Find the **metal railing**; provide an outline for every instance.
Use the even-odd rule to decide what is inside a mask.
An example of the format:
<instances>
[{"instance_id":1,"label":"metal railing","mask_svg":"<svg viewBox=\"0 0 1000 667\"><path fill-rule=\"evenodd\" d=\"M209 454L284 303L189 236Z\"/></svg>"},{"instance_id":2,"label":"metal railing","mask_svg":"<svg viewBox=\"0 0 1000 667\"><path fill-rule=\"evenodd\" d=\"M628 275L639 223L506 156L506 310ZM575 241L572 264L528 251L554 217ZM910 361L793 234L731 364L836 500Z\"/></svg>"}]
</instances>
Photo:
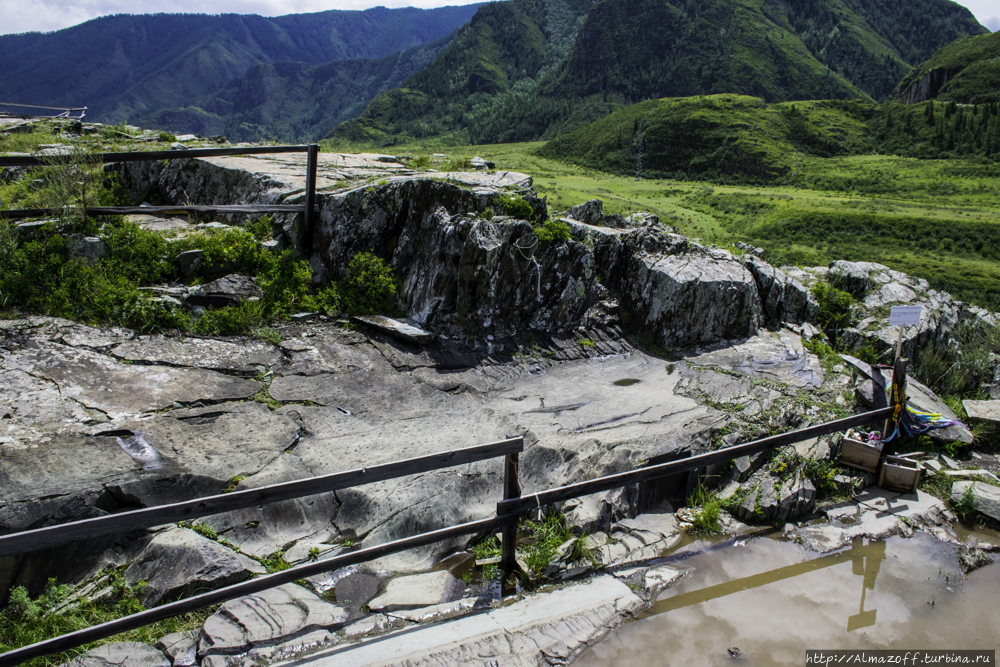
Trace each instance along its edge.
<instances>
[{"instance_id":1,"label":"metal railing","mask_svg":"<svg viewBox=\"0 0 1000 667\"><path fill-rule=\"evenodd\" d=\"M303 212L303 243L308 246L317 210L316 199L316 185L319 148L317 144L302 145L266 146L207 149L183 149L160 151L99 153L75 155L59 155L47 157L29 156L0 156L0 167L34 167L61 164L62 160L79 164L94 164L251 155L294 153L307 153L305 195L305 204L209 205L182 205L127 207L82 207L85 215L149 214L158 213L166 214L215 212L230 214L245 214L279 212ZM22 219L61 215L62 209L0 209L0 218ZM307 255L310 248L304 247Z\"/></svg>"},{"instance_id":2,"label":"metal railing","mask_svg":"<svg viewBox=\"0 0 1000 667\"><path fill-rule=\"evenodd\" d=\"M891 406L853 416L682 459L521 496L517 472L519 455L523 450L523 438L519 438L298 481L127 512L0 537L0 555L23 553L82 539L159 525L340 489L497 457L504 456L503 495L495 516L432 531L343 554L319 562L309 563L150 609L129 616L0 654L0 667L11 667L30 659L64 651L126 631L328 571L363 563L383 556L461 536L489 534L502 529L501 595L512 592L511 576L516 569L515 554L518 520L528 511L581 496L702 469L718 463L758 453L891 417L895 408Z\"/></svg>"}]
</instances>

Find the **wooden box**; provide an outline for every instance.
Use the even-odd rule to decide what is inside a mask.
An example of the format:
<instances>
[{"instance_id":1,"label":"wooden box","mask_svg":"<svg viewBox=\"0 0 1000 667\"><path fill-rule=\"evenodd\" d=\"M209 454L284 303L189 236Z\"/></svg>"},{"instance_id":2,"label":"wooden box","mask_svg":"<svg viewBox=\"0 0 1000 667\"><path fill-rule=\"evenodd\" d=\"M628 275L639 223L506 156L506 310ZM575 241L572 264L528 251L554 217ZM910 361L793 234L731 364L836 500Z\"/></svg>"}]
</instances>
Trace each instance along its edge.
<instances>
[{"instance_id":1,"label":"wooden box","mask_svg":"<svg viewBox=\"0 0 1000 667\"><path fill-rule=\"evenodd\" d=\"M859 440L845 437L842 441L840 454L837 460L838 463L870 473L875 473L877 468L881 453L880 449Z\"/></svg>"},{"instance_id":2,"label":"wooden box","mask_svg":"<svg viewBox=\"0 0 1000 667\"><path fill-rule=\"evenodd\" d=\"M919 462L895 456L888 456L880 475L878 486L887 490L903 493L914 493L919 485L922 469Z\"/></svg>"}]
</instances>

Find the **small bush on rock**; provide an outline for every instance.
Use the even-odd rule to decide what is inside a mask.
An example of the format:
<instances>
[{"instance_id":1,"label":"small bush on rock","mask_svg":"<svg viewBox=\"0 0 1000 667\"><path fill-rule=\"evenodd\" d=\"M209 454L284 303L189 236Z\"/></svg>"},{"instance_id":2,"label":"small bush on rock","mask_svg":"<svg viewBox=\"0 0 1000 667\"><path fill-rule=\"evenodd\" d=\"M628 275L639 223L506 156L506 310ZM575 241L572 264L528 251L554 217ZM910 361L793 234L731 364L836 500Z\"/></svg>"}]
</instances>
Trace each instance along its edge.
<instances>
[{"instance_id":1,"label":"small bush on rock","mask_svg":"<svg viewBox=\"0 0 1000 667\"><path fill-rule=\"evenodd\" d=\"M817 321L823 330L835 330L847 327L851 322L851 307L854 299L847 293L825 283L817 283L811 290L819 306Z\"/></svg>"},{"instance_id":2,"label":"small bush on rock","mask_svg":"<svg viewBox=\"0 0 1000 667\"><path fill-rule=\"evenodd\" d=\"M395 307L392 298L397 291L396 281L391 267L381 258L370 252L363 252L354 256L349 262L347 276L340 285L339 291L343 299L342 303L345 310L352 315L381 314L394 311Z\"/></svg>"},{"instance_id":3,"label":"small bush on rock","mask_svg":"<svg viewBox=\"0 0 1000 667\"><path fill-rule=\"evenodd\" d=\"M543 225L535 229L535 233L538 238L540 243L547 244L556 241L564 241L570 239L570 230L567 223L550 219L546 221Z\"/></svg>"}]
</instances>

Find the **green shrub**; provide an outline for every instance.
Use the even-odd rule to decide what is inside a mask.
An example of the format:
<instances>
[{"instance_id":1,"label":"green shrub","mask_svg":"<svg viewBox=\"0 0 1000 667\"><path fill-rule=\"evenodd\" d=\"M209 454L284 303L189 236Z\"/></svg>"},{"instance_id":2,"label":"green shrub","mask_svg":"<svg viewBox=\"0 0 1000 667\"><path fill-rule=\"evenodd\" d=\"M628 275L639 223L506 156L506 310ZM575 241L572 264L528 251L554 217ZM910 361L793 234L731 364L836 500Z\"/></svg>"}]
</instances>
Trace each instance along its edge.
<instances>
[{"instance_id":1,"label":"green shrub","mask_svg":"<svg viewBox=\"0 0 1000 667\"><path fill-rule=\"evenodd\" d=\"M851 307L854 299L847 293L825 283L817 283L811 290L819 305L817 321L821 328L825 330L835 330L847 327L851 322Z\"/></svg>"},{"instance_id":2,"label":"green shrub","mask_svg":"<svg viewBox=\"0 0 1000 667\"><path fill-rule=\"evenodd\" d=\"M570 230L568 224L562 221L548 219L542 226L535 228L535 233L538 238L540 243L547 244L556 241L564 241L570 239Z\"/></svg>"},{"instance_id":3,"label":"green shrub","mask_svg":"<svg viewBox=\"0 0 1000 667\"><path fill-rule=\"evenodd\" d=\"M500 195L496 197L494 204L501 214L523 220L532 221L534 216L532 208L529 202L519 195Z\"/></svg>"},{"instance_id":4,"label":"green shrub","mask_svg":"<svg viewBox=\"0 0 1000 667\"><path fill-rule=\"evenodd\" d=\"M343 308L352 315L381 314L394 311L395 307L392 298L397 290L395 278L391 267L381 258L370 252L363 252L354 256L349 262L347 276L342 282L339 290L343 300Z\"/></svg>"},{"instance_id":5,"label":"green shrub","mask_svg":"<svg viewBox=\"0 0 1000 667\"><path fill-rule=\"evenodd\" d=\"M264 293L264 316L284 318L311 306L310 295L311 279L312 273L308 261L299 259L293 250L289 249L277 256L269 255L261 255L262 269L257 278L257 283Z\"/></svg>"},{"instance_id":6,"label":"green shrub","mask_svg":"<svg viewBox=\"0 0 1000 667\"><path fill-rule=\"evenodd\" d=\"M158 137L159 141L165 143L171 143L176 141L176 136L170 133L165 131L160 131Z\"/></svg>"}]
</instances>

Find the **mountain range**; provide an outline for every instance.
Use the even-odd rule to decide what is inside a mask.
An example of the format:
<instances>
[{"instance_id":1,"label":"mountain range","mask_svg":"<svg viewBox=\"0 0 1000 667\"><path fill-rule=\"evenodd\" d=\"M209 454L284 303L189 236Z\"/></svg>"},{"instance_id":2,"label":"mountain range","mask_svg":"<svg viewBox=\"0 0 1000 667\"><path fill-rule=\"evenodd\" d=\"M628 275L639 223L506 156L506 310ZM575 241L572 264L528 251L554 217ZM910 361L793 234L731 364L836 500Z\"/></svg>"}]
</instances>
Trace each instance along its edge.
<instances>
[{"instance_id":1,"label":"mountain range","mask_svg":"<svg viewBox=\"0 0 1000 667\"><path fill-rule=\"evenodd\" d=\"M912 87L926 98L964 86L979 89L996 80L1000 66L973 54L992 53L994 39L967 9L948 0L511 0L430 10L375 8L361 12L335 11L278 17L178 15L110 16L54 33L0 36L0 89L9 101L89 107L88 117L107 122L126 121L179 133L224 134L233 140L329 141L386 145L428 138L465 143L493 143L554 138L645 100L725 94L749 95L770 103L816 99L880 101L905 98ZM953 99L971 99L966 91Z\"/></svg>"},{"instance_id":2,"label":"mountain range","mask_svg":"<svg viewBox=\"0 0 1000 667\"><path fill-rule=\"evenodd\" d=\"M434 63L406 81L400 89L382 93L358 119L345 122L331 132L330 139L390 143L428 135L453 135L479 144L551 138L641 100L727 93L751 95L770 102L812 99L847 99L884 100L906 74L955 39L988 33L965 8L947 0L602 0L509 0L502 10L483 7ZM575 18L576 34L560 40L552 36L573 32L565 17ZM404 99L406 111L396 108Z\"/></svg>"},{"instance_id":3,"label":"mountain range","mask_svg":"<svg viewBox=\"0 0 1000 667\"><path fill-rule=\"evenodd\" d=\"M275 70L250 73L251 81L281 77L283 72L313 66L354 59L376 59L430 44L451 34L476 14L476 5L425 10L375 8L362 11L330 11L274 17L229 14L219 15L169 14L107 16L52 33L28 33L0 36L0 89L4 101L63 106L87 106L90 119L110 123L154 119L174 108L176 118L187 118L193 108L239 91L241 79L255 66L289 63ZM373 74L392 73L393 63L354 65L351 75L367 68ZM420 67L428 55L410 54L412 64L401 69L406 76ZM365 90L362 105L378 90Z\"/></svg>"}]
</instances>

